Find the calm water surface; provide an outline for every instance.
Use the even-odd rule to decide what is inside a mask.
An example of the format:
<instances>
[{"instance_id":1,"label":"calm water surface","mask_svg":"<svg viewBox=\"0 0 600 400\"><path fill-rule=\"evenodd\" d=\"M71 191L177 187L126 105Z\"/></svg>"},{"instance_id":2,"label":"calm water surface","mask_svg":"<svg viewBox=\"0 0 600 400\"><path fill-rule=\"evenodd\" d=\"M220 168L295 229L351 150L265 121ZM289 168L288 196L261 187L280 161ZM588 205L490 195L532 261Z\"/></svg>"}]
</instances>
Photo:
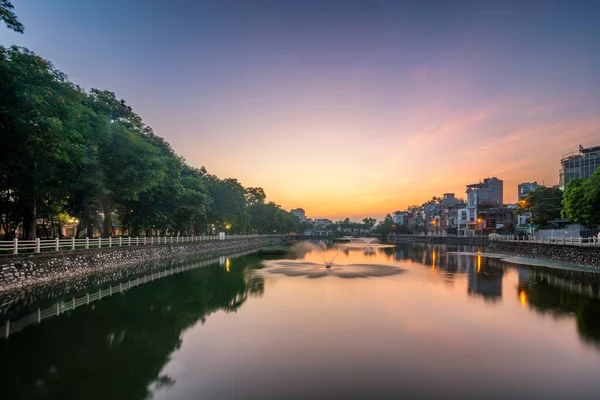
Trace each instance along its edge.
<instances>
[{"instance_id":1,"label":"calm water surface","mask_svg":"<svg viewBox=\"0 0 600 400\"><path fill-rule=\"evenodd\" d=\"M415 245L381 249L370 255L359 249L348 249L335 260L338 264L366 263L395 265L406 272L391 276L347 279L331 276L316 278L271 274L256 255L230 259L149 282L31 325L0 340L0 376L1 398L112 399L205 399L404 398L549 398L598 399L600 395L600 305L597 274L546 269L506 263L498 259L457 252L464 249ZM320 257L309 252L304 259L316 262ZM24 313L37 309L34 303Z\"/></svg>"}]
</instances>

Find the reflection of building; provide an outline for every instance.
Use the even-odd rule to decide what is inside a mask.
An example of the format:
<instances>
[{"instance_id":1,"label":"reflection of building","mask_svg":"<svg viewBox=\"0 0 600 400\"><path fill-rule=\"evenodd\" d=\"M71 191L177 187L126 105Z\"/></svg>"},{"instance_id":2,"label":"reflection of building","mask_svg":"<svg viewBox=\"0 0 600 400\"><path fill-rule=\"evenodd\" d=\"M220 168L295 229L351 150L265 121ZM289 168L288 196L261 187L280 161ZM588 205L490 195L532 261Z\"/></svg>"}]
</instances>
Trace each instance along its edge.
<instances>
[{"instance_id":1,"label":"reflection of building","mask_svg":"<svg viewBox=\"0 0 600 400\"><path fill-rule=\"evenodd\" d=\"M468 293L480 295L487 301L497 301L501 299L502 295L502 288L503 270L500 268L491 268L488 266L483 264L484 261L481 256L476 256L476 266L470 269L468 277Z\"/></svg>"},{"instance_id":2,"label":"reflection of building","mask_svg":"<svg viewBox=\"0 0 600 400\"><path fill-rule=\"evenodd\" d=\"M588 179L600 166L600 146L585 148L579 145L579 151L565 154L561 160L561 168L559 174L559 187L564 190L567 184L571 179L578 178Z\"/></svg>"},{"instance_id":3,"label":"reflection of building","mask_svg":"<svg viewBox=\"0 0 600 400\"><path fill-rule=\"evenodd\" d=\"M305 212L302 208L299 208L291 210L291 213L294 215L302 222L306 221L306 217Z\"/></svg>"},{"instance_id":4,"label":"reflection of building","mask_svg":"<svg viewBox=\"0 0 600 400\"><path fill-rule=\"evenodd\" d=\"M326 230L322 230L315 229L311 230L308 230L304 231L304 235L307 236L326 236L330 235L330 232Z\"/></svg>"},{"instance_id":5,"label":"reflection of building","mask_svg":"<svg viewBox=\"0 0 600 400\"><path fill-rule=\"evenodd\" d=\"M394 259L398 261L403 261L405 260L405 256L404 251L400 248L396 248L394 251Z\"/></svg>"}]
</instances>

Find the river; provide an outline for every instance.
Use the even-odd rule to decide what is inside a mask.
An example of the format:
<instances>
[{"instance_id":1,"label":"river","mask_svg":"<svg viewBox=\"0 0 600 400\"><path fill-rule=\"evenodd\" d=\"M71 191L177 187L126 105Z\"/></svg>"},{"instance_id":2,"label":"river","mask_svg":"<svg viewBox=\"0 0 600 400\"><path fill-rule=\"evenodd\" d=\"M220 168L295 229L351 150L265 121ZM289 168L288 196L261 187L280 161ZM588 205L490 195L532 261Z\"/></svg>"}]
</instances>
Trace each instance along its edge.
<instances>
[{"instance_id":1,"label":"river","mask_svg":"<svg viewBox=\"0 0 600 400\"><path fill-rule=\"evenodd\" d=\"M47 398L64 399L197 399L412 398L558 398L597 399L600 392L600 307L599 290L600 274L510 263L465 247L418 245L345 249L336 256L335 267L323 275L276 273L272 265L281 261L260 259L257 254L222 258L214 263L176 270L151 279L128 279L127 288L96 299L99 287L92 287L52 299L40 299L7 312L0 325L49 310L57 304L67 310L32 323L0 340L0 385L3 399ZM300 252L295 260L300 268L321 261L316 252ZM344 275L354 264L373 265L365 274ZM379 266L390 266L399 273L371 274ZM76 302L76 308L68 310L68 302Z\"/></svg>"}]
</instances>

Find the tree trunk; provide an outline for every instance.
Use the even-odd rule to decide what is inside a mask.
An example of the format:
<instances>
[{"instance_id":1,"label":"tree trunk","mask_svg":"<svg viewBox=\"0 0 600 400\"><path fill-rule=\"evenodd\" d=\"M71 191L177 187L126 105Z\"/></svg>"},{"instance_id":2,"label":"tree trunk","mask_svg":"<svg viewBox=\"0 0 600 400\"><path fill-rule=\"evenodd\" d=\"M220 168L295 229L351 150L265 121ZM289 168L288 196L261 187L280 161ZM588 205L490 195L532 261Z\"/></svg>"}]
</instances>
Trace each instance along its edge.
<instances>
[{"instance_id":1,"label":"tree trunk","mask_svg":"<svg viewBox=\"0 0 600 400\"><path fill-rule=\"evenodd\" d=\"M26 240L35 240L37 232L36 233L37 228L36 219L36 202L34 199L33 205L27 211L25 220L23 225L26 232Z\"/></svg>"},{"instance_id":2,"label":"tree trunk","mask_svg":"<svg viewBox=\"0 0 600 400\"><path fill-rule=\"evenodd\" d=\"M103 198L101 202L104 214L103 229L103 231L102 236L106 238L110 237L112 229L111 207L111 203L110 199L107 198Z\"/></svg>"},{"instance_id":3,"label":"tree trunk","mask_svg":"<svg viewBox=\"0 0 600 400\"><path fill-rule=\"evenodd\" d=\"M86 235L88 238L92 238L93 236L93 225L89 220L86 225Z\"/></svg>"},{"instance_id":4,"label":"tree trunk","mask_svg":"<svg viewBox=\"0 0 600 400\"><path fill-rule=\"evenodd\" d=\"M49 238L47 225L46 221L48 221L44 219L44 227L45 237L48 238Z\"/></svg>"}]
</instances>

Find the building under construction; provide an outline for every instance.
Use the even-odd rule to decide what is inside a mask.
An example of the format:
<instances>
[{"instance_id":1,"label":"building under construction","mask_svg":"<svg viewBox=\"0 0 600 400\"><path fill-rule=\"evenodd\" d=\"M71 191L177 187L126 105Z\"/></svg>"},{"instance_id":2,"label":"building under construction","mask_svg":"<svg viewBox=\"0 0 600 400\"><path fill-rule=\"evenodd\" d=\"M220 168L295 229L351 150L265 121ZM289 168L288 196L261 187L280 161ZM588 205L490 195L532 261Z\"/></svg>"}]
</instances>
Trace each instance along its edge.
<instances>
[{"instance_id":1,"label":"building under construction","mask_svg":"<svg viewBox=\"0 0 600 400\"><path fill-rule=\"evenodd\" d=\"M563 155L561 162L561 168L559 174L560 189L564 190L571 179L578 178L588 179L600 166L600 146L585 148L580 145L578 152L573 152Z\"/></svg>"}]
</instances>

